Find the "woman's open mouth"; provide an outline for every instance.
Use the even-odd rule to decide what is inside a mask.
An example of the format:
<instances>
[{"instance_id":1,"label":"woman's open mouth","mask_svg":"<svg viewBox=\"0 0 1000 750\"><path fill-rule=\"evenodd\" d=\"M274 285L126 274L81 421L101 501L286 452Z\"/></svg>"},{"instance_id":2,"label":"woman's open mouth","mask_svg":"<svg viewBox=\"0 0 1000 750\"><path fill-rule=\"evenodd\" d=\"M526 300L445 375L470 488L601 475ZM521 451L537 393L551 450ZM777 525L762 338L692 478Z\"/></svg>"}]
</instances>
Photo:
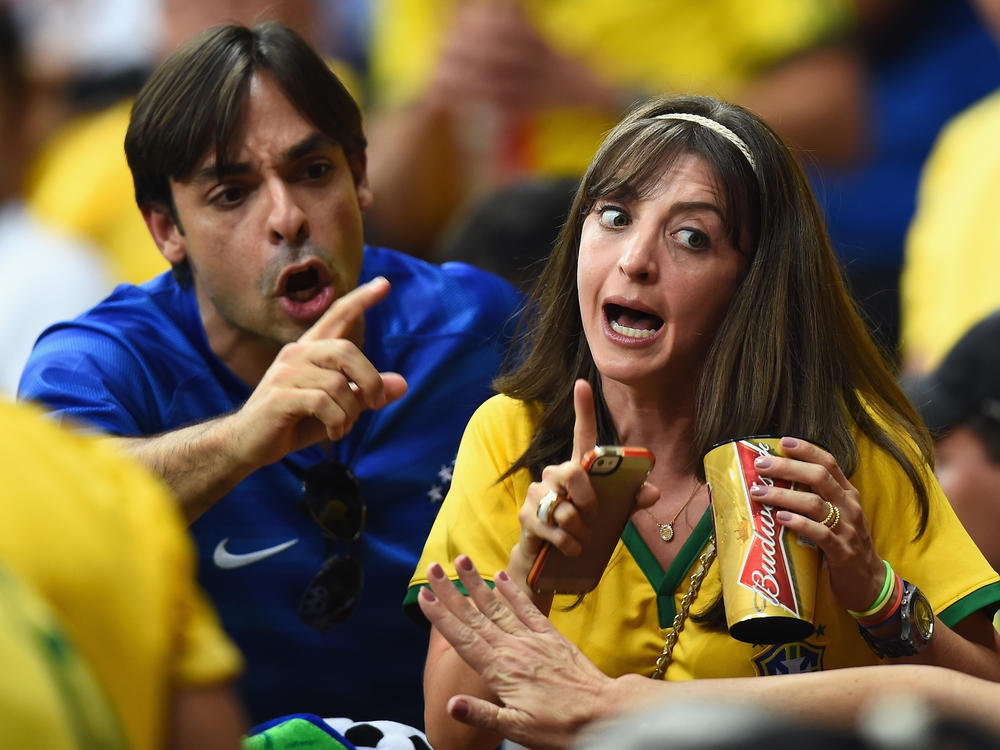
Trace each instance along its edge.
<instances>
[{"instance_id":1,"label":"woman's open mouth","mask_svg":"<svg viewBox=\"0 0 1000 750\"><path fill-rule=\"evenodd\" d=\"M626 339L639 340L647 339L655 335L663 325L663 320L654 314L617 304L607 303L604 308L605 315L609 328L618 336Z\"/></svg>"}]
</instances>

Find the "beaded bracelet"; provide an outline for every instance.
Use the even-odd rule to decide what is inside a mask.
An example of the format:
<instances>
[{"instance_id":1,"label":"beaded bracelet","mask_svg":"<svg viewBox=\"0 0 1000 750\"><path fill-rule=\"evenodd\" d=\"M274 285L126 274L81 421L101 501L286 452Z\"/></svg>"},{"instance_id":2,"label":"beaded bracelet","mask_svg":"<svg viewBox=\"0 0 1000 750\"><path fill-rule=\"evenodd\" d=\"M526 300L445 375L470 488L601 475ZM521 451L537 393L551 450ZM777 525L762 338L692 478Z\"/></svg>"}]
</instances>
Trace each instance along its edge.
<instances>
[{"instance_id":1,"label":"beaded bracelet","mask_svg":"<svg viewBox=\"0 0 1000 750\"><path fill-rule=\"evenodd\" d=\"M857 621L860 626L866 629L872 629L880 627L890 621L898 612L901 605L903 594L903 582L898 574L894 574L895 588L895 593L892 604L882 616L870 618L862 618Z\"/></svg>"},{"instance_id":2,"label":"beaded bracelet","mask_svg":"<svg viewBox=\"0 0 1000 750\"><path fill-rule=\"evenodd\" d=\"M877 613L885 604L888 598L895 579L895 574L887 560L883 560L885 568L885 579L883 587L880 593L873 604L866 611L856 611L848 609L849 614L856 619L868 618Z\"/></svg>"}]
</instances>

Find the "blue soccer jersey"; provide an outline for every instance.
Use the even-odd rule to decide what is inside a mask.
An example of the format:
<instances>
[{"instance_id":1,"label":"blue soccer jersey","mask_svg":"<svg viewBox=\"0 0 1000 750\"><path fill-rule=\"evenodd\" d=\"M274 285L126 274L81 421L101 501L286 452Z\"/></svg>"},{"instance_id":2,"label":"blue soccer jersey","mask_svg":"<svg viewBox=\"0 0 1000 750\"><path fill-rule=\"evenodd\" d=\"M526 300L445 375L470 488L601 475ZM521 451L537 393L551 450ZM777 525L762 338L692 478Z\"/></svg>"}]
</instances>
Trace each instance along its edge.
<instances>
[{"instance_id":1,"label":"blue soccer jersey","mask_svg":"<svg viewBox=\"0 0 1000 750\"><path fill-rule=\"evenodd\" d=\"M329 542L302 509L302 473L331 454L314 445L250 475L191 526L200 556L200 579L220 613L224 626L247 658L243 695L254 722L297 711L365 719L390 719L422 727L422 672L428 635L405 617L400 605L440 502L446 493L459 440L471 414L491 393L490 384L505 354L520 295L502 279L462 264L432 265L389 250L366 247L361 282L382 274L393 284L389 297L367 312L364 351L377 370L401 372L410 386L404 398L380 410L364 412L347 436L332 447L332 453L358 477L368 513L364 533L356 542ZM38 341L21 380L19 397L39 401L65 419L83 422L117 435L136 436L165 432L238 409L252 392L210 351L192 291L181 289L168 272L141 286L120 286L109 298L75 320L50 327ZM329 555L349 553L362 562L363 586L358 607L345 622L323 633L302 623L297 613L301 595Z\"/></svg>"}]
</instances>

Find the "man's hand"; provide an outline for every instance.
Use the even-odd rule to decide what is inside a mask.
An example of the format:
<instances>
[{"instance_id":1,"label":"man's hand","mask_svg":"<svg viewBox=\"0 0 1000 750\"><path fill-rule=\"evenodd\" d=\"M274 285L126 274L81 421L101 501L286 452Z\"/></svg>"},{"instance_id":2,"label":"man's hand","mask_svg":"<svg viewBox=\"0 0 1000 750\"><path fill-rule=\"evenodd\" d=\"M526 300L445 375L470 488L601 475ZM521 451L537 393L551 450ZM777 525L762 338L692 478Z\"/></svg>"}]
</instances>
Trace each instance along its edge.
<instances>
[{"instance_id":1,"label":"man's hand","mask_svg":"<svg viewBox=\"0 0 1000 750\"><path fill-rule=\"evenodd\" d=\"M244 406L230 420L230 426L238 436L239 460L255 468L279 460L288 454L324 439L339 440L350 431L363 409L379 409L403 396L408 388L405 379L397 373L379 372L348 337L366 311L386 297L390 288L388 281L380 276L358 287L336 301L296 342L284 346Z\"/></svg>"},{"instance_id":2,"label":"man's hand","mask_svg":"<svg viewBox=\"0 0 1000 750\"><path fill-rule=\"evenodd\" d=\"M348 335L355 330L365 311L385 298L389 291L389 282L381 276L357 288L336 301L297 342L285 345L243 407L231 414L153 437L116 439L117 443L163 479L175 494L189 522L195 520L248 475L292 452L325 439L338 440L348 433L364 408L379 409L403 396L408 386L400 373L378 372Z\"/></svg>"}]
</instances>

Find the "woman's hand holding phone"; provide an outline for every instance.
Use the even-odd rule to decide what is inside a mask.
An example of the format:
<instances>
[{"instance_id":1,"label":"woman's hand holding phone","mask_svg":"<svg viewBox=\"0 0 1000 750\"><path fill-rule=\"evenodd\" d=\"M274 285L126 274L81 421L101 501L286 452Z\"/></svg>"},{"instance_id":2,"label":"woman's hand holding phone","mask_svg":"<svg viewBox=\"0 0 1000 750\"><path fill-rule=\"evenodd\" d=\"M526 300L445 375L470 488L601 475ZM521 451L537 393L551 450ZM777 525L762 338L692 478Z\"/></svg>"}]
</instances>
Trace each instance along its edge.
<instances>
[{"instance_id":1,"label":"woman's hand holding phone","mask_svg":"<svg viewBox=\"0 0 1000 750\"><path fill-rule=\"evenodd\" d=\"M589 568L593 568L595 554L602 570L614 548L603 549L609 542L601 538L600 550L589 544L593 538L607 537L610 523L615 542L628 517L637 490L644 505L654 501L659 493L651 485L633 486L624 490L628 495L626 506L621 502L601 504L585 465L588 453L595 447L597 432L592 389L586 380L578 380L574 387L575 426L571 460L544 468L541 481L530 485L519 515L521 533L518 543L512 548L508 573L514 581L523 582L530 595L543 610L548 606L549 594L560 579L568 585L557 589L568 593L582 585L575 574L565 577L566 569L576 569L576 573L585 573L575 562L583 563L585 556ZM567 499L556 503L547 522L539 516L539 506L549 491ZM555 577L543 576L543 569L551 567ZM649 455L649 464L641 478L653 464ZM552 565L558 559L562 564ZM531 574L532 584L527 583Z\"/></svg>"},{"instance_id":2,"label":"woman's hand holding phone","mask_svg":"<svg viewBox=\"0 0 1000 750\"><path fill-rule=\"evenodd\" d=\"M529 487L519 515L521 530L519 541L512 550L507 571L510 577L523 585L531 593L525 582L537 556L545 544L549 543L568 556L579 555L587 538L587 526L584 520L588 514L592 515L596 506L596 499L582 464L583 455L596 443L597 433L592 390L588 382L579 379L574 386L575 425L572 457L568 461L544 468L541 482L533 482ZM542 499L550 491L573 500L560 502L555 508L548 524L538 517L538 510ZM541 598L535 601L544 610Z\"/></svg>"}]
</instances>

